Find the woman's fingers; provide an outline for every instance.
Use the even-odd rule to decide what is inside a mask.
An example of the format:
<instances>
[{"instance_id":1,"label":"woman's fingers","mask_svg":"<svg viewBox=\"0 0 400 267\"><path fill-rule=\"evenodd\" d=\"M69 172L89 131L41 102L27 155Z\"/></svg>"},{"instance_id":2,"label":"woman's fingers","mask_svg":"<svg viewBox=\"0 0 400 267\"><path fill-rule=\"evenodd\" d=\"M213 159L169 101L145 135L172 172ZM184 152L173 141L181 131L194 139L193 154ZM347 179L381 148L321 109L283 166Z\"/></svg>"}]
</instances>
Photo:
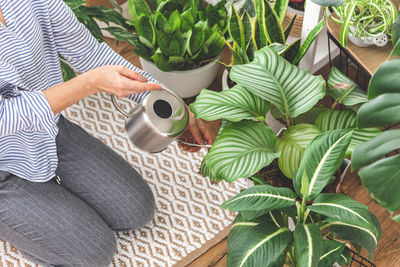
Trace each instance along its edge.
<instances>
[{"instance_id":1,"label":"woman's fingers","mask_svg":"<svg viewBox=\"0 0 400 267\"><path fill-rule=\"evenodd\" d=\"M141 75L137 72L130 69L124 66L119 66L118 70L121 75L133 80L136 80L142 82L147 82L148 79L145 77Z\"/></svg>"},{"instance_id":2,"label":"woman's fingers","mask_svg":"<svg viewBox=\"0 0 400 267\"><path fill-rule=\"evenodd\" d=\"M142 82L134 80L124 77L124 79L123 90L130 94L135 94L140 93L144 91L150 91L161 90L162 88L162 86L160 84L151 82Z\"/></svg>"}]
</instances>

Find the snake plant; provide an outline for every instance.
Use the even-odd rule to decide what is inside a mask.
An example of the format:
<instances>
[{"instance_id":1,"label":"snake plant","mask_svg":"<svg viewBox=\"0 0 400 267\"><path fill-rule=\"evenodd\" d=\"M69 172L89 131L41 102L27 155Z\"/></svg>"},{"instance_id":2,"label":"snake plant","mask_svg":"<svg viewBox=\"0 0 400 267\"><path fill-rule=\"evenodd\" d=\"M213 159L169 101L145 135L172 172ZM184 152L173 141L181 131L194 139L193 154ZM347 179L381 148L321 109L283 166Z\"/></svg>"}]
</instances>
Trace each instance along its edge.
<instances>
[{"instance_id":1,"label":"snake plant","mask_svg":"<svg viewBox=\"0 0 400 267\"><path fill-rule=\"evenodd\" d=\"M288 188L280 188L267 185L258 185L245 190L223 203L222 207L230 211L238 212L228 237L227 265L231 267L258 266L298 266L321 267L332 266L335 262L341 266L351 264L350 253L345 243L365 248L369 253L370 258L372 258L381 234L381 226L376 217L363 205L345 195L321 193L343 161L345 153L351 141L353 131L345 130L332 130L317 136L306 149L298 171L293 181L295 192Z\"/></svg>"}]
</instances>

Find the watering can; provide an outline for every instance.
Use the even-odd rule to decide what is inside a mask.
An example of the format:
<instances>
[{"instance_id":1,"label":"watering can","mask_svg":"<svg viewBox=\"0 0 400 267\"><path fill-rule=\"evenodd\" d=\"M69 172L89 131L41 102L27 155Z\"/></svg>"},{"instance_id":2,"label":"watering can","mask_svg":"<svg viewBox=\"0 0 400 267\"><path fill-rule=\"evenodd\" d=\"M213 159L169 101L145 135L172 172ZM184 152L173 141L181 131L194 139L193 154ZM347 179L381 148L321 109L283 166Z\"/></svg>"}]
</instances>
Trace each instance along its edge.
<instances>
[{"instance_id":1,"label":"watering can","mask_svg":"<svg viewBox=\"0 0 400 267\"><path fill-rule=\"evenodd\" d=\"M186 106L183 100L175 93L170 89L164 86L162 90L158 91L150 91L141 103L135 105L131 112L124 111L118 102L118 97L111 95L112 102L115 107L120 113L126 117L125 128L127 134L131 142L138 148L144 151L152 153L157 153L162 151L175 140L191 146L204 147L211 147L208 145L202 145L190 143L177 139L187 128L189 120L189 114Z\"/></svg>"}]
</instances>

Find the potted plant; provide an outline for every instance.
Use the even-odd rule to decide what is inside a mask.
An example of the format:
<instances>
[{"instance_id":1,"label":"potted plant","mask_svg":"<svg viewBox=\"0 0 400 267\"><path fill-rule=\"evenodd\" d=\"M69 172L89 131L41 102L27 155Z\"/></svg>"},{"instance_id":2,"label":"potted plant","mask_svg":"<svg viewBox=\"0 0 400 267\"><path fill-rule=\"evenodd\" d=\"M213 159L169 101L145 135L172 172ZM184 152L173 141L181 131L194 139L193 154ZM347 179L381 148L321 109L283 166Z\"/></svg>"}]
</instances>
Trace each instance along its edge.
<instances>
[{"instance_id":1,"label":"potted plant","mask_svg":"<svg viewBox=\"0 0 400 267\"><path fill-rule=\"evenodd\" d=\"M196 95L202 88L206 88L214 80L219 67L215 62L220 56L225 44L221 35L226 31L227 19L226 0L221 1L214 6L210 4L206 5L201 0L173 0L153 1L153 9L149 6L145 0L128 0L128 6L129 12L134 22L139 41L134 51L140 58L143 69L184 98Z\"/></svg>"},{"instance_id":2,"label":"potted plant","mask_svg":"<svg viewBox=\"0 0 400 267\"><path fill-rule=\"evenodd\" d=\"M204 89L190 108L197 117L206 120L223 119L224 123L221 131L202 163L202 174L216 181L224 180L230 182L240 178L249 177L254 178L255 174L278 159L278 166L284 177L293 178L295 173L299 166L307 145L320 133L336 129L354 129L353 138L346 155L350 155L354 146L379 134L382 131L378 128L358 129L356 123L356 111L359 104L366 101L366 96L358 86L337 69L332 69L328 83L328 91L325 82L321 76L314 76L287 61L270 47L264 47L255 53L254 59L251 63L233 66L231 73L231 79L238 84L232 88L221 92L216 92ZM283 135L277 137L275 132L265 122L265 116L269 110L285 124L286 130ZM319 100L326 96L326 91L333 100L333 104L328 108L323 108L318 105Z\"/></svg>"},{"instance_id":3,"label":"potted plant","mask_svg":"<svg viewBox=\"0 0 400 267\"><path fill-rule=\"evenodd\" d=\"M352 139L352 131L344 130L332 130L317 136L306 149L298 171L293 181L294 191L287 188L279 188L268 185L258 185L243 191L221 205L225 209L238 212L228 237L227 265L231 267L242 266L331 266L335 263L342 265L350 264L350 254L347 247L350 243L366 249L372 258L381 234L380 223L367 207L344 195L321 193L322 189L327 185L344 158L345 153Z\"/></svg>"},{"instance_id":4,"label":"potted plant","mask_svg":"<svg viewBox=\"0 0 400 267\"><path fill-rule=\"evenodd\" d=\"M282 0L275 0L273 7L269 1L261 0L254 0L255 17L253 19L246 10L241 14L232 4L231 9L231 14L228 20L228 25L229 39L232 43L225 40L228 47L230 48L232 55L231 65L226 66L228 70L235 65L250 63L254 57L254 52L266 46L270 46L277 52L294 64L298 64L312 43L324 26L324 19L310 32L305 41L301 44L301 39L294 40L291 44L287 45L287 39L294 25L294 18L285 29L283 26L283 22L286 11L288 5L288 1ZM227 69L223 74L222 83L222 89L230 88L228 80L229 73Z\"/></svg>"},{"instance_id":5,"label":"potted plant","mask_svg":"<svg viewBox=\"0 0 400 267\"><path fill-rule=\"evenodd\" d=\"M391 213L393 219L400 223L400 214L394 214L400 210L400 197L399 190L400 186L399 159L398 150L400 147L400 129L392 129L386 131L372 139L355 147L352 157L352 169L357 170L363 184L374 199ZM400 70L400 60L396 59L383 63L372 77L368 89L368 102L362 106L358 112L358 124L363 127L380 127L385 126L389 129L396 125L400 122L399 109L400 111L400 80L398 74ZM399 56L400 18L398 17L392 33L394 48L392 54Z\"/></svg>"},{"instance_id":6,"label":"potted plant","mask_svg":"<svg viewBox=\"0 0 400 267\"><path fill-rule=\"evenodd\" d=\"M297 38L301 37L302 28L304 17L304 13L305 1L303 0L289 0L288 2L288 6L284 19L284 25L289 25L292 20L294 20L292 30L290 34L291 37Z\"/></svg>"},{"instance_id":7,"label":"potted plant","mask_svg":"<svg viewBox=\"0 0 400 267\"><path fill-rule=\"evenodd\" d=\"M391 0L344 0L342 4L338 6L331 6L336 16L330 17L336 22L342 24L340 36L341 46L346 47L347 36L351 42L358 46L367 47L372 45L383 46L388 42L388 36L390 33L392 25L396 18L397 12L396 7Z\"/></svg>"}]
</instances>

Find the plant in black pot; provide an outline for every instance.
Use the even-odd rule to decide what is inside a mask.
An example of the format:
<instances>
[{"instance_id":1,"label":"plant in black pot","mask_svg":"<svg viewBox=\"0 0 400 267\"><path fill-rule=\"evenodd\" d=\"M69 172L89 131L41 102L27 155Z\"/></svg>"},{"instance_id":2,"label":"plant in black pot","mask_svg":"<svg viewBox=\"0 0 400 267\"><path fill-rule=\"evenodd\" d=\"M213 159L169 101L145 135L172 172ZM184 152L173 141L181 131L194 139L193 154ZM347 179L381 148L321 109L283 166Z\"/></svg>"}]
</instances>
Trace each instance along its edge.
<instances>
[{"instance_id":1,"label":"plant in black pot","mask_svg":"<svg viewBox=\"0 0 400 267\"><path fill-rule=\"evenodd\" d=\"M350 253L347 247L351 244L366 249L372 259L381 234L380 224L376 217L363 205L345 195L321 193L322 189L327 185L344 158L347 149L352 139L352 131L346 130L332 130L319 135L307 147L305 153L293 182L295 191L287 188L279 188L268 185L258 185L245 190L222 204L225 209L238 212L228 237L227 265L231 267L278 266L292 266L327 267L337 263L341 265L350 265Z\"/></svg>"}]
</instances>

